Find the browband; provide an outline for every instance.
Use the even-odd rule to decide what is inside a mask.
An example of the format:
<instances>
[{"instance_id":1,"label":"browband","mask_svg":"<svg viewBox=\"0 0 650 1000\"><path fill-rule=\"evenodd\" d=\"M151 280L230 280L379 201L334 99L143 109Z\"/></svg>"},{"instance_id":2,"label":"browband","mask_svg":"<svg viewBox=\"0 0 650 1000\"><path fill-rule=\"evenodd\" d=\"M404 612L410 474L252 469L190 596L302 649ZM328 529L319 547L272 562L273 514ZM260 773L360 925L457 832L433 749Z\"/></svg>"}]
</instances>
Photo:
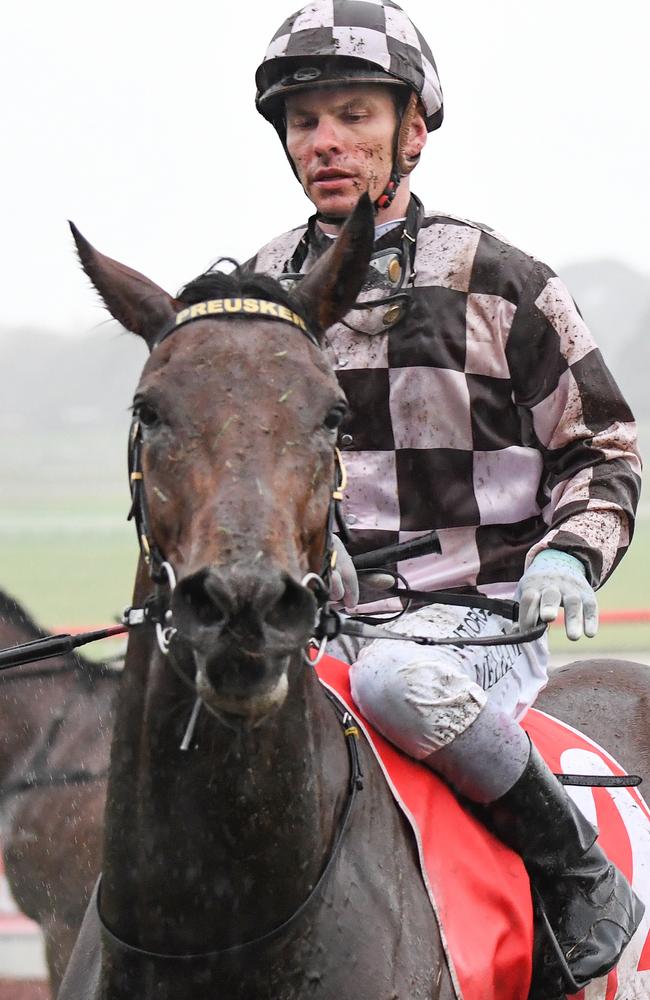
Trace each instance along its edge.
<instances>
[{"instance_id":1,"label":"browband","mask_svg":"<svg viewBox=\"0 0 650 1000\"><path fill-rule=\"evenodd\" d=\"M176 316L174 321L163 333L156 342L157 346L180 327L194 321L213 318L234 316L247 317L285 322L299 329L315 346L320 346L315 336L309 329L304 319L286 305L267 300L248 297L234 297L230 298L214 299L197 303L182 309Z\"/></svg>"}]
</instances>

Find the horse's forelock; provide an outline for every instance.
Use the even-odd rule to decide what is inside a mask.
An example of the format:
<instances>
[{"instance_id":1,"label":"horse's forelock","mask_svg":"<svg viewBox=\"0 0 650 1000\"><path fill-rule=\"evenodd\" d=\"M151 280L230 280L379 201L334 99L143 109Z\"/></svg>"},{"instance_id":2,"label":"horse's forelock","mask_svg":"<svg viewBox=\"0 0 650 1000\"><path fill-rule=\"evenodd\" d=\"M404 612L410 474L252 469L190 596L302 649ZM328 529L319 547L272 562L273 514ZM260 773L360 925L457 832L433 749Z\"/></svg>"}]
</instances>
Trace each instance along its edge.
<instances>
[{"instance_id":1,"label":"horse's forelock","mask_svg":"<svg viewBox=\"0 0 650 1000\"><path fill-rule=\"evenodd\" d=\"M266 274L237 270L231 273L209 270L194 279L181 289L177 296L177 300L187 305L192 305L215 298L249 297L265 299L286 306L296 311L295 305L291 299L290 293L276 279Z\"/></svg>"}]
</instances>

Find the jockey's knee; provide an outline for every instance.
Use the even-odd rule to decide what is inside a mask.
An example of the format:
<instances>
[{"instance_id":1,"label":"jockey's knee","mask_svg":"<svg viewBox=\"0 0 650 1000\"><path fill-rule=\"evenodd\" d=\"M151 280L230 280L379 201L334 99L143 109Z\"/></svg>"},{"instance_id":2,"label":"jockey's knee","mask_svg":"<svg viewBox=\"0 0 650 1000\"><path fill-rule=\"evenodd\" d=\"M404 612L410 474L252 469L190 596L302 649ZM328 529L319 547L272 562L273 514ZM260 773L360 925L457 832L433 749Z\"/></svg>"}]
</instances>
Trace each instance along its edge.
<instances>
[{"instance_id":1,"label":"jockey's knee","mask_svg":"<svg viewBox=\"0 0 650 1000\"><path fill-rule=\"evenodd\" d=\"M487 696L484 690L472 680L449 655L400 659L386 655L386 643L377 644L377 648L368 647L351 667L350 677L353 696L361 711L371 724L393 743L414 758L423 759L450 743L470 726L486 703Z\"/></svg>"}]
</instances>

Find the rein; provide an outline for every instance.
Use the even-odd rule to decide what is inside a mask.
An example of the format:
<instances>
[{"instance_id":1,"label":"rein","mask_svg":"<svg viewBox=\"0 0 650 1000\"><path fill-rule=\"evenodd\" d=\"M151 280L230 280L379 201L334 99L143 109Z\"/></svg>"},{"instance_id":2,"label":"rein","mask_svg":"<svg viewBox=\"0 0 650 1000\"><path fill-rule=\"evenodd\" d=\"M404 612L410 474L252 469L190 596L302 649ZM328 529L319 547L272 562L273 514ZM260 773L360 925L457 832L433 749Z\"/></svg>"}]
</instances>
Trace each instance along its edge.
<instances>
[{"instance_id":1,"label":"rein","mask_svg":"<svg viewBox=\"0 0 650 1000\"><path fill-rule=\"evenodd\" d=\"M340 508L347 482L345 469L339 449L335 448L335 478L327 514L325 554L320 574L308 573L300 583L313 591L319 609L314 638L318 651L316 662L324 653L328 642L340 633L371 638L408 639L423 645L484 645L517 644L535 640L543 634L546 626L540 626L525 633L512 633L512 637L497 636L476 640L459 639L453 636L435 640L426 637L402 636L382 631L364 617L365 628L376 630L360 632L359 620L342 616L329 607L330 576L335 564L333 533L336 526L344 540L346 531ZM136 413L129 434L128 464L131 499L129 518L134 520L141 553L156 589L142 608L127 608L123 620L125 626L133 627L147 623L155 625L159 647L166 656L175 633L169 601L176 582L173 568L154 540L151 530L142 463L142 428ZM301 317L286 306L250 298L211 300L193 305L178 313L174 322L160 337L156 346L181 327L193 322L216 316L234 315L281 320L297 329L320 349L318 342ZM418 599L430 603L445 603L486 608L516 622L518 610L516 602L498 600L479 595L461 595L450 592L425 592L394 589L392 596ZM355 563L362 569L376 567L380 561L385 562L441 551L437 533L431 532L421 538L398 544L356 557Z\"/></svg>"},{"instance_id":2,"label":"rein","mask_svg":"<svg viewBox=\"0 0 650 1000\"><path fill-rule=\"evenodd\" d=\"M128 519L134 521L141 554L156 588L140 608L126 607L121 625L72 636L68 634L47 637L0 651L0 670L69 653L82 645L127 632L132 628L147 624L155 626L158 643L163 655L167 655L175 631L169 600L176 583L174 570L154 540L150 522L142 463L142 427L136 413L131 425L128 442L128 464L131 501ZM339 449L335 447L335 478L327 515L325 552L320 574L310 572L300 583L312 590L317 600L318 613L314 631L314 641L319 651L317 659L324 654L327 642L341 633L366 638L387 638L430 646L511 645L535 641L547 628L543 624L528 631L475 639L463 639L453 636L435 639L422 636L406 636L380 628L385 619L379 617L379 626L368 616L345 617L329 606L330 577L335 565L333 536L336 525L344 542L348 533L340 510L346 483L346 473ZM320 345L302 316L283 304L249 297L234 297L201 302L184 308L158 338L155 348L180 328L192 322L218 317L266 319L291 325L320 350ZM393 588L382 594L425 603L439 603L488 609L516 623L519 604L475 594L469 595L446 591L430 592ZM379 568L386 563L440 551L437 533L433 531L421 537L356 556L353 561L360 570Z\"/></svg>"},{"instance_id":3,"label":"rein","mask_svg":"<svg viewBox=\"0 0 650 1000\"><path fill-rule=\"evenodd\" d=\"M0 650L0 671L29 663L73 653L76 648L96 641L125 633L129 629L124 625L116 625L99 630L73 635L67 633L44 637ZM78 669L76 664L58 668L48 668L26 675L29 678L68 672ZM106 670L103 664L100 668ZM118 672L112 670L107 673Z\"/></svg>"}]
</instances>

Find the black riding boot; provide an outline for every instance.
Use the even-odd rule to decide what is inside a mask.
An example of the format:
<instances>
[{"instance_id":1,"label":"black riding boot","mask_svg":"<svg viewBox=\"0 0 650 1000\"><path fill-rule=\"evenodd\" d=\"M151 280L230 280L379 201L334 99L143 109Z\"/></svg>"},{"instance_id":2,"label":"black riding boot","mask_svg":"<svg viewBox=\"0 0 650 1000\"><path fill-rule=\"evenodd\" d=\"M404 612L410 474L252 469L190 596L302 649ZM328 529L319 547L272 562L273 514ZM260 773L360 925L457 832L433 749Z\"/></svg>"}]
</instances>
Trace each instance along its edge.
<instances>
[{"instance_id":1,"label":"black riding boot","mask_svg":"<svg viewBox=\"0 0 650 1000\"><path fill-rule=\"evenodd\" d=\"M548 998L576 992L614 967L641 920L645 908L621 872L609 861L596 843L597 831L585 818L533 746L522 776L508 792L487 807L495 833L521 856L529 873L539 909L545 913L557 943L545 949L542 996ZM554 953L558 946L574 981L571 985L565 970L563 976Z\"/></svg>"}]
</instances>

